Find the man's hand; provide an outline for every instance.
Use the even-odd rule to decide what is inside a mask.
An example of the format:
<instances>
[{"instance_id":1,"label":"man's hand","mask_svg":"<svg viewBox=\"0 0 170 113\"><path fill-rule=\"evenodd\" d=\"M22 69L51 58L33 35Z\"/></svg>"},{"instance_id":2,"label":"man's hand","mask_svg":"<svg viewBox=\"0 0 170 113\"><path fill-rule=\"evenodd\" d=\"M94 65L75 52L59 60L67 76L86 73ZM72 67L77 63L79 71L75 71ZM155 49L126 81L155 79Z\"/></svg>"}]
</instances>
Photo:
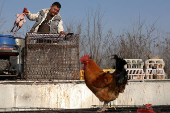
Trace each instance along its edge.
<instances>
[{"instance_id":1,"label":"man's hand","mask_svg":"<svg viewBox=\"0 0 170 113\"><path fill-rule=\"evenodd\" d=\"M65 35L66 34L65 31L61 31L60 34L64 34Z\"/></svg>"},{"instance_id":2,"label":"man's hand","mask_svg":"<svg viewBox=\"0 0 170 113\"><path fill-rule=\"evenodd\" d=\"M29 11L27 10L25 10L25 14L28 15L29 13Z\"/></svg>"}]
</instances>

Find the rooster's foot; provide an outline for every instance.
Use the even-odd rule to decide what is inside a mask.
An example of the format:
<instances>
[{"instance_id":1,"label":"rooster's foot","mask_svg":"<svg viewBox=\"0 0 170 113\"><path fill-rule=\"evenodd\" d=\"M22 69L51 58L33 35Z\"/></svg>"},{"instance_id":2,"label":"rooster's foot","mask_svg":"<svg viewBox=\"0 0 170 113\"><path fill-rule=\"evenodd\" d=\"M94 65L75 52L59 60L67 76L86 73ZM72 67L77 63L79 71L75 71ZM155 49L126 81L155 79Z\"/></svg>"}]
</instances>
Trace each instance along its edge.
<instances>
[{"instance_id":1,"label":"rooster's foot","mask_svg":"<svg viewBox=\"0 0 170 113\"><path fill-rule=\"evenodd\" d=\"M96 111L99 112L103 112L107 110L109 109L107 109L108 107L108 103L110 103L105 101L103 107Z\"/></svg>"},{"instance_id":2,"label":"rooster's foot","mask_svg":"<svg viewBox=\"0 0 170 113\"><path fill-rule=\"evenodd\" d=\"M16 34L18 32L16 31L13 33Z\"/></svg>"},{"instance_id":3,"label":"rooster's foot","mask_svg":"<svg viewBox=\"0 0 170 113\"><path fill-rule=\"evenodd\" d=\"M109 110L105 107L107 106L103 107L96 111L99 112L103 112Z\"/></svg>"},{"instance_id":4,"label":"rooster's foot","mask_svg":"<svg viewBox=\"0 0 170 113\"><path fill-rule=\"evenodd\" d=\"M114 105L110 107L107 103L108 108L114 108L116 111L116 107Z\"/></svg>"}]
</instances>

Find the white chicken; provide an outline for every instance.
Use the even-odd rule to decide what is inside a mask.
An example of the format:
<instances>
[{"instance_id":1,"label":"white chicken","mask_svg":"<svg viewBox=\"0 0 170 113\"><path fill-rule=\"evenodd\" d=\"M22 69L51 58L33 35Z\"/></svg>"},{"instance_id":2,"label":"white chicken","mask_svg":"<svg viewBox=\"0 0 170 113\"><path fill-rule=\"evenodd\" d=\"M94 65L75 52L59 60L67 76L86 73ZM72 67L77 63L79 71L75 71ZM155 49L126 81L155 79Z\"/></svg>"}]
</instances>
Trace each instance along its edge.
<instances>
[{"instance_id":1,"label":"white chicken","mask_svg":"<svg viewBox=\"0 0 170 113\"><path fill-rule=\"evenodd\" d=\"M27 9L28 8L24 8L23 13L19 14L16 14L17 18L14 23L14 25L11 31L12 33L13 31L13 29L17 26L16 30L15 31L14 33L15 35L17 31L22 27L23 23L27 22L26 21L25 17Z\"/></svg>"}]
</instances>

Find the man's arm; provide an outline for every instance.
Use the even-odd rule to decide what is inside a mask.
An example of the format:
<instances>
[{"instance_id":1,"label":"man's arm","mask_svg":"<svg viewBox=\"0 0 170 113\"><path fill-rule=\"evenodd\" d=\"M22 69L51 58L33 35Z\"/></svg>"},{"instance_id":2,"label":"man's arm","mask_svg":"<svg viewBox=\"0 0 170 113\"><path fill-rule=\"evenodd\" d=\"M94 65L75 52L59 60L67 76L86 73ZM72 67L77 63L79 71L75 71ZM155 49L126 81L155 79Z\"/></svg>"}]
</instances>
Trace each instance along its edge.
<instances>
[{"instance_id":1,"label":"man's arm","mask_svg":"<svg viewBox=\"0 0 170 113\"><path fill-rule=\"evenodd\" d=\"M58 33L66 34L64 31L63 25L63 21L61 19L58 25Z\"/></svg>"},{"instance_id":2,"label":"man's arm","mask_svg":"<svg viewBox=\"0 0 170 113\"><path fill-rule=\"evenodd\" d=\"M27 10L26 15L29 20L35 21L36 19L37 17L38 19L39 12L35 14L31 14L31 12Z\"/></svg>"}]
</instances>

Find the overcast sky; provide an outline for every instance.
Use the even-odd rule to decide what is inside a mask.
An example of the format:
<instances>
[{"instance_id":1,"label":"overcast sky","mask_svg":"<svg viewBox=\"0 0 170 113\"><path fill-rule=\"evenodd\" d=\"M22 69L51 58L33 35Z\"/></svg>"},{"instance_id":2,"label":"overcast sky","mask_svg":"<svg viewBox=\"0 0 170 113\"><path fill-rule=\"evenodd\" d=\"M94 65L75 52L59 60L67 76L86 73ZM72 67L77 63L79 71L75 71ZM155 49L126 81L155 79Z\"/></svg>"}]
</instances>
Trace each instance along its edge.
<instances>
[{"instance_id":1,"label":"overcast sky","mask_svg":"<svg viewBox=\"0 0 170 113\"><path fill-rule=\"evenodd\" d=\"M132 26L132 22L139 20L139 16L140 16L140 20L145 20L145 24L149 26L150 25L152 25L157 19L156 26L157 28L163 31L168 32L170 31L170 0L59 0L57 1L61 3L61 8L60 12L59 12L64 22L68 21L69 19L80 20L86 18L86 14L89 8L91 11L91 9L96 10L99 6L101 9L101 13L105 13L102 21L105 23L105 27L104 25L105 30L112 29L114 33L114 34L118 34L120 32L124 29L128 29ZM25 7L32 13L37 13L40 9L49 8L53 2L55 2L58 0L0 0L0 5L1 7L3 3L3 5L1 17L4 17L6 21L5 25L1 28L1 31L10 31L16 18L15 14L19 14L22 13L24 7ZM20 31L25 30L26 32L27 26L28 26L32 27L35 22L31 21L26 18L27 21L20 30Z\"/></svg>"}]
</instances>

